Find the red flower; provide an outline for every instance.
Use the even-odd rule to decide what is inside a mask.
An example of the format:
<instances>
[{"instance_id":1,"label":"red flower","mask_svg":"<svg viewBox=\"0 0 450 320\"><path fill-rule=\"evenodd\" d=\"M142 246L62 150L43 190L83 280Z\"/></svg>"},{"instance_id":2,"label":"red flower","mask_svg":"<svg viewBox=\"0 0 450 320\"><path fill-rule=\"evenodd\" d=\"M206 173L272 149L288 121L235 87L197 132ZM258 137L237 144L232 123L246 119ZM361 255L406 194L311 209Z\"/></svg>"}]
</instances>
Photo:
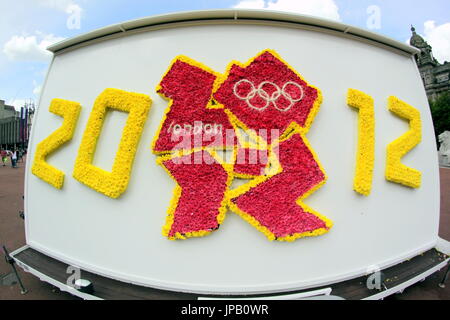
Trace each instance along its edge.
<instances>
[{"instance_id":1,"label":"red flower","mask_svg":"<svg viewBox=\"0 0 450 320\"><path fill-rule=\"evenodd\" d=\"M265 51L254 59L245 68L235 64L231 67L227 78L216 92L213 97L233 114L249 129L258 131L264 129L268 131L267 137L263 137L269 144L272 139L270 133L273 129L279 130L281 136L293 121L302 127L308 126L309 118L319 97L319 93L317 89L308 85L299 75L269 51Z\"/></svg>"},{"instance_id":2,"label":"red flower","mask_svg":"<svg viewBox=\"0 0 450 320\"><path fill-rule=\"evenodd\" d=\"M169 110L163 123L158 133L158 137L153 146L153 151L157 153L164 153L173 151L175 149L181 149L188 150L207 146L214 147L221 147L225 145L233 146L235 142L234 139L227 139L226 134L227 129L234 130L223 109L209 109L207 107L210 102L214 83L218 75L177 58L162 80L160 84L158 92L167 98L172 100Z\"/></svg>"}]
</instances>

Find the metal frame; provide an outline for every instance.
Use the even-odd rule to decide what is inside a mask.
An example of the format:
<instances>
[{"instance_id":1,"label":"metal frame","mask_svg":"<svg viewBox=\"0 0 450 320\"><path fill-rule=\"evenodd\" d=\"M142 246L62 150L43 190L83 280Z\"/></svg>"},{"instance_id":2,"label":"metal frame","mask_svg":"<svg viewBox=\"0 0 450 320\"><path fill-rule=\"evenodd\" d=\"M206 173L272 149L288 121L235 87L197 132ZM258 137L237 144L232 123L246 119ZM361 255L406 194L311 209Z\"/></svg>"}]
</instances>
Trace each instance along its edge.
<instances>
[{"instance_id":1,"label":"metal frame","mask_svg":"<svg viewBox=\"0 0 450 320\"><path fill-rule=\"evenodd\" d=\"M49 47L48 50L56 54L64 52L68 49L89 45L96 41L104 40L137 32L148 31L148 28L156 29L171 28L189 25L212 24L251 24L276 25L284 24L284 26L290 25L305 29L313 29L324 32L332 32L343 37L352 37L356 39L396 50L403 54L412 55L419 53L420 51L413 47L385 36L359 28L338 22L306 15L293 14L266 10L222 9L224 10L210 10L190 11L153 16L129 21L104 27L57 43Z\"/></svg>"},{"instance_id":2,"label":"metal frame","mask_svg":"<svg viewBox=\"0 0 450 320\"><path fill-rule=\"evenodd\" d=\"M441 288L445 288L446 287L445 282L447 281L450 271L450 262L449 264L447 270L443 278L443 279L439 285Z\"/></svg>"},{"instance_id":3,"label":"metal frame","mask_svg":"<svg viewBox=\"0 0 450 320\"><path fill-rule=\"evenodd\" d=\"M296 300L317 297L323 297L325 298L331 295L332 290L330 287L325 289L316 290L300 293L291 294L283 295L279 295L263 297L251 298L236 298L230 299L233 300ZM229 298L221 298L209 297L199 296L197 300L230 300Z\"/></svg>"},{"instance_id":4,"label":"metal frame","mask_svg":"<svg viewBox=\"0 0 450 320\"><path fill-rule=\"evenodd\" d=\"M381 300L389 296L397 293L401 293L407 288L419 282L424 280L429 276L445 267L448 263L449 263L450 259L447 259L447 260L434 267L419 275L405 282L400 285L394 287L364 299L362 300Z\"/></svg>"},{"instance_id":5,"label":"metal frame","mask_svg":"<svg viewBox=\"0 0 450 320\"><path fill-rule=\"evenodd\" d=\"M27 245L11 253L12 257L18 265L26 272L28 272L36 276L41 280L47 282L63 291L86 300L104 300L91 294L83 293L68 285L60 282L28 266L15 258L15 255L31 247ZM419 282L424 280L429 276L449 265L446 275L447 278L450 269L450 258L447 259L434 267L411 279L397 286L388 289L368 297L362 300L381 300L389 296L398 293L402 293L407 288ZM279 295L263 296L256 298L236 298L230 299L226 298L226 300L289 300L310 299L319 298L322 300L327 300L327 297L334 300L339 297L333 297L331 288L320 289L313 289L310 291L299 293ZM219 297L211 297L199 295L197 300L225 300Z\"/></svg>"},{"instance_id":6,"label":"metal frame","mask_svg":"<svg viewBox=\"0 0 450 320\"><path fill-rule=\"evenodd\" d=\"M44 281L56 287L62 291L67 292L73 295L81 298L85 300L103 300L93 295L83 293L72 287L62 283L36 270L16 259L14 256L19 253L29 248L27 244L24 247L20 248L12 253L11 254L12 258L14 259L18 266L19 266L26 272L32 274L37 277L42 281Z\"/></svg>"}]
</instances>

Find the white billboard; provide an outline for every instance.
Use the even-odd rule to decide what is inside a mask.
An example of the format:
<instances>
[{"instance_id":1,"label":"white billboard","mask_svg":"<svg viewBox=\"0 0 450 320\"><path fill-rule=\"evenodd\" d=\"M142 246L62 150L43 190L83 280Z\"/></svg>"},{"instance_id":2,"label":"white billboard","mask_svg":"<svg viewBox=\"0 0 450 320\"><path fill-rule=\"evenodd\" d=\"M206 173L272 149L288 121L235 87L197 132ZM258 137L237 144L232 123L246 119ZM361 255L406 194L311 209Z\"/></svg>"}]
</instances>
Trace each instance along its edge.
<instances>
[{"instance_id":1,"label":"white billboard","mask_svg":"<svg viewBox=\"0 0 450 320\"><path fill-rule=\"evenodd\" d=\"M326 20L314 27L291 21L246 20L231 22L200 19L194 23L160 25L122 33L60 50L55 55L48 73L33 127L26 178L26 235L29 246L59 260L108 277L151 287L201 293L267 293L309 288L364 275L370 266L388 267L436 246L438 236L439 214L439 175L433 125L426 95L412 53L389 45L325 28ZM256 163L236 163L245 148L258 155ZM180 156L180 140L193 137L193 145ZM240 139L227 139L228 132L235 132ZM202 159L195 164L195 155Z\"/></svg>"}]
</instances>

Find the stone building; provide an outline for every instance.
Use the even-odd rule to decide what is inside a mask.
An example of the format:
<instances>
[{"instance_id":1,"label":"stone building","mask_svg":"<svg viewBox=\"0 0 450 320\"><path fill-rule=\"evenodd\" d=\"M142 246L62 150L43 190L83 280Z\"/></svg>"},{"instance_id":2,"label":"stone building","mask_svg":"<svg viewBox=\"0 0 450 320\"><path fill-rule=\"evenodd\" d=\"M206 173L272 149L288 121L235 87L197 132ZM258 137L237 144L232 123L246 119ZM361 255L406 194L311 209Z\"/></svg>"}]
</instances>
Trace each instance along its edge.
<instances>
[{"instance_id":1,"label":"stone building","mask_svg":"<svg viewBox=\"0 0 450 320\"><path fill-rule=\"evenodd\" d=\"M33 102L25 103L25 106L21 110L21 112L15 110L13 106L6 105L4 100L0 100L0 148L12 149L17 148L27 148L35 107Z\"/></svg>"},{"instance_id":2,"label":"stone building","mask_svg":"<svg viewBox=\"0 0 450 320\"><path fill-rule=\"evenodd\" d=\"M6 105L4 100L0 100L0 148L4 148L11 149L15 145L19 143L20 137L20 115L13 106Z\"/></svg>"},{"instance_id":3,"label":"stone building","mask_svg":"<svg viewBox=\"0 0 450 320\"><path fill-rule=\"evenodd\" d=\"M444 92L450 92L450 63L446 61L442 65L433 57L432 48L421 36L417 34L415 28L411 27L412 35L409 44L417 48L421 51L416 57L416 61L419 68L429 101L433 101Z\"/></svg>"},{"instance_id":4,"label":"stone building","mask_svg":"<svg viewBox=\"0 0 450 320\"><path fill-rule=\"evenodd\" d=\"M0 100L0 119L6 119L11 118L18 117L18 113L13 106L6 105L4 100Z\"/></svg>"}]
</instances>

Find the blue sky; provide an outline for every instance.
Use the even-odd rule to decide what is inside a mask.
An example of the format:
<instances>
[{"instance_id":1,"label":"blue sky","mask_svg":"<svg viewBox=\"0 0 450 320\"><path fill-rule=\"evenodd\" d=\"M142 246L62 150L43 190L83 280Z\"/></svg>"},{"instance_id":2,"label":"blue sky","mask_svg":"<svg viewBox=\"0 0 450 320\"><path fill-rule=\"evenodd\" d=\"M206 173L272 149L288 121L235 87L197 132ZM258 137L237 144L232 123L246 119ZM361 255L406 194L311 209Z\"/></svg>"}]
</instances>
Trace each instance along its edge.
<instances>
[{"instance_id":1,"label":"blue sky","mask_svg":"<svg viewBox=\"0 0 450 320\"><path fill-rule=\"evenodd\" d=\"M441 62L450 61L450 0L431 0L427 1L411 0L146 0L18 0L14 1L0 0L0 98L19 108L25 100L38 100L40 89L47 70L51 55L45 52L45 47L55 42L115 23L147 16L179 11L241 7L246 8L279 10L320 16L374 31L403 42L410 38L410 24L415 25L417 32L425 37L433 47L435 56Z\"/></svg>"}]
</instances>

